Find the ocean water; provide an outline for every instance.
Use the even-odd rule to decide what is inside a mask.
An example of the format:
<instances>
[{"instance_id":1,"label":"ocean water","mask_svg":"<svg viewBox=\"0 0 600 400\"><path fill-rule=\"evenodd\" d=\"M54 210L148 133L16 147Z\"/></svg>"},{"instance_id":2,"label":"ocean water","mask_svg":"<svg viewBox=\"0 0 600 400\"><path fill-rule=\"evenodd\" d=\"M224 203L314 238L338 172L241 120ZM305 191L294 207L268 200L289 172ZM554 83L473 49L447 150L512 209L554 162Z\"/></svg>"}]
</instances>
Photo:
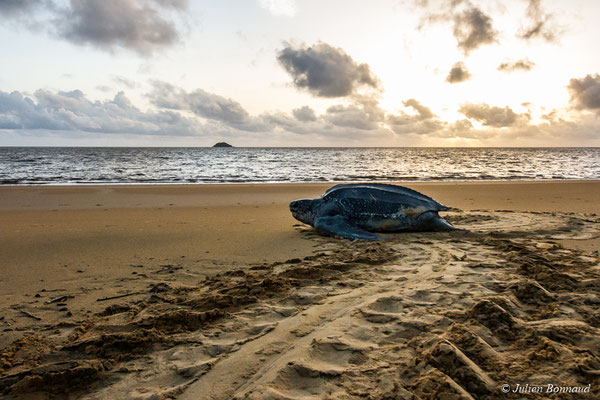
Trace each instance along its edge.
<instances>
[{"instance_id":1,"label":"ocean water","mask_svg":"<svg viewBox=\"0 0 600 400\"><path fill-rule=\"evenodd\" d=\"M97 184L202 183L386 181L522 180L575 179L600 179L600 148L62 148L0 147L0 184L7 185L52 184Z\"/></svg>"}]
</instances>

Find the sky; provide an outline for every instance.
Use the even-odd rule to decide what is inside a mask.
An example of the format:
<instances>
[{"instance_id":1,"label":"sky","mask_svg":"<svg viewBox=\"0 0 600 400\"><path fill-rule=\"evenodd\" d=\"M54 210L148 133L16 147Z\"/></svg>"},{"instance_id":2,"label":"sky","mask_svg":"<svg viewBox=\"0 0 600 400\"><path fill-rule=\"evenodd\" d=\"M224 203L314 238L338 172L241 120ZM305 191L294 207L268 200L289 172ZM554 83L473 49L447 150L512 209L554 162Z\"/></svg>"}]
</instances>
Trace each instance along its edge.
<instances>
[{"instance_id":1,"label":"sky","mask_svg":"<svg viewBox=\"0 0 600 400\"><path fill-rule=\"evenodd\" d=\"M463 0L379 0L375 1L329 0L0 0L0 146L209 146L221 140L236 146L600 146L600 2L593 0L552 1L544 0L485 1Z\"/></svg>"}]
</instances>

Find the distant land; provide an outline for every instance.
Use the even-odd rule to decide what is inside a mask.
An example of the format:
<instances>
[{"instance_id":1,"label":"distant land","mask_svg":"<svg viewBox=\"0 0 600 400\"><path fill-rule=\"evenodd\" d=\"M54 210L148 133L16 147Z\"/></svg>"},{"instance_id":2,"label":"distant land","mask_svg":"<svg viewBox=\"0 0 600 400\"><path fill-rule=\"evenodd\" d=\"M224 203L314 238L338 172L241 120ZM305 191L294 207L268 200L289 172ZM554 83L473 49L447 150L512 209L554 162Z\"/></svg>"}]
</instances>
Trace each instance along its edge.
<instances>
[{"instance_id":1,"label":"distant land","mask_svg":"<svg viewBox=\"0 0 600 400\"><path fill-rule=\"evenodd\" d=\"M219 142L212 146L215 147L233 147L233 146L225 142Z\"/></svg>"}]
</instances>

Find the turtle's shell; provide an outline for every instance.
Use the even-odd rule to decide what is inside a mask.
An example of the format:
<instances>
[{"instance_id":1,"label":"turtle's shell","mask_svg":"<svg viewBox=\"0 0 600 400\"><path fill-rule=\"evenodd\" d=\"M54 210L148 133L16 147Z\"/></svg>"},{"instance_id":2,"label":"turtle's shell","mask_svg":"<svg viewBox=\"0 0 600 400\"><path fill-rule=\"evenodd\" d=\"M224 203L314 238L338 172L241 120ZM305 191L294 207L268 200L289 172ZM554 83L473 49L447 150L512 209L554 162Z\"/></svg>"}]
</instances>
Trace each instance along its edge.
<instances>
[{"instance_id":1,"label":"turtle's shell","mask_svg":"<svg viewBox=\"0 0 600 400\"><path fill-rule=\"evenodd\" d=\"M427 196L408 188L389 184L369 183L371 184L345 184L337 185L327 190L321 198L326 201L343 201L342 203L352 208L349 212L377 214L381 215L396 214L399 209L420 209L424 211L444 211L450 209L431 198Z\"/></svg>"},{"instance_id":2,"label":"turtle's shell","mask_svg":"<svg viewBox=\"0 0 600 400\"><path fill-rule=\"evenodd\" d=\"M417 217L426 212L431 211L436 212L450 209L429 197L408 188L387 184L369 183L371 184L343 184L335 186L326 191L321 199L326 204L334 205L337 210L347 218L363 228L378 231L391 231L411 228Z\"/></svg>"}]
</instances>

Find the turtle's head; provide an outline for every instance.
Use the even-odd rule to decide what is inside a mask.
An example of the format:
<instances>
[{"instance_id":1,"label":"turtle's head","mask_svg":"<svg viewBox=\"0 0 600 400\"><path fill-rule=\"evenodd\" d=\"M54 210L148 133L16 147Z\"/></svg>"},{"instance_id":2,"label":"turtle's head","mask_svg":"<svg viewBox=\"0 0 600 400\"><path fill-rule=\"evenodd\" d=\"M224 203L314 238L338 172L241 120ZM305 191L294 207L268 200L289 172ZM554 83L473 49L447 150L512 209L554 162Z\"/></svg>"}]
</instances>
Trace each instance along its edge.
<instances>
[{"instance_id":1,"label":"turtle's head","mask_svg":"<svg viewBox=\"0 0 600 400\"><path fill-rule=\"evenodd\" d=\"M312 226L314 224L315 216L315 200L305 199L300 200L296 200L291 202L289 206L291 212L294 218L304 223L308 224Z\"/></svg>"}]
</instances>

